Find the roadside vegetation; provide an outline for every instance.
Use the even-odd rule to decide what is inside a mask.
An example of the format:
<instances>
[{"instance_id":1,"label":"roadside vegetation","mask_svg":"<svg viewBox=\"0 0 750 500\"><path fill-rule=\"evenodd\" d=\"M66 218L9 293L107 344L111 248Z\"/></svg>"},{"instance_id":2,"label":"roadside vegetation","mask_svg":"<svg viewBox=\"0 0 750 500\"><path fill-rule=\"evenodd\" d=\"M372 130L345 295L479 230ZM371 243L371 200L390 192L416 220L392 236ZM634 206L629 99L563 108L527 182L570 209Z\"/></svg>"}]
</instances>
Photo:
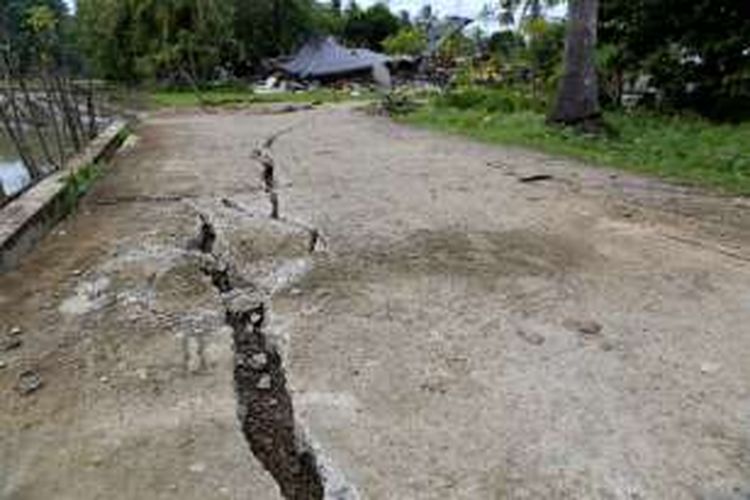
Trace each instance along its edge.
<instances>
[{"instance_id":1,"label":"roadside vegetation","mask_svg":"<svg viewBox=\"0 0 750 500\"><path fill-rule=\"evenodd\" d=\"M603 166L609 166L691 184L718 188L727 193L750 195L750 123L734 124L717 124L695 115L680 114L670 115L640 110L614 110L603 113L608 132L599 135L581 134L569 128L548 125L543 110L533 106L533 100L509 92L485 90L464 90L431 99L429 103L413 113L402 116L399 120L440 131L465 135L485 142L521 146L570 157Z\"/></svg>"},{"instance_id":2,"label":"roadside vegetation","mask_svg":"<svg viewBox=\"0 0 750 500\"><path fill-rule=\"evenodd\" d=\"M437 130L466 135L487 142L516 145L694 185L710 186L732 194L750 195L750 46L750 22L744 2L729 0L685 5L675 0L654 3L628 0L608 0L599 6L597 0L571 0L568 4L568 22L551 20L543 15L545 7L562 2L551 0L502 0L497 12L502 22L520 27L490 35L484 57L464 60L450 85L415 112L400 114L400 120ZM597 39L595 50L585 49L587 39ZM570 74L571 66L580 69L577 75Z\"/></svg>"},{"instance_id":3,"label":"roadside vegetation","mask_svg":"<svg viewBox=\"0 0 750 500\"><path fill-rule=\"evenodd\" d=\"M342 6L341 1L323 2L311 0L78 0L73 33L73 42L99 77L134 85L150 84L193 85L217 81L230 82L258 76L266 59L288 54L311 36L334 35L350 46L383 51L383 41L411 23L407 17L398 16L382 3L361 9L356 2ZM13 0L28 3L44 0Z\"/></svg>"},{"instance_id":4,"label":"roadside vegetation","mask_svg":"<svg viewBox=\"0 0 750 500\"><path fill-rule=\"evenodd\" d=\"M0 8L0 79L0 123L35 180L62 164L69 150L78 151L96 131L101 112L136 96L139 104L158 107L225 106L275 102L322 103L375 97L366 85L352 85L351 75L338 75L339 81L320 85L296 81L270 89L256 85L273 74L275 81L294 79L288 74L281 77L278 62L312 37L336 37L344 46L392 54L399 71L376 82L381 90L405 86L406 92L387 96L382 106L409 122L490 141L532 147L597 163L747 194L750 103L750 18L747 0L717 0L686 3L682 0L491 0L473 17L494 28L486 32L464 19L433 11L429 1L418 11L393 12L385 1L361 6L354 0L77 0L74 13L65 0L6 0ZM423 95L436 92L420 110L402 95ZM101 104L95 97L94 88L116 89ZM568 7L564 20L555 16L561 7ZM41 154L31 147L33 140L42 142ZM301 92L278 91L291 88L314 89Z\"/></svg>"},{"instance_id":5,"label":"roadside vegetation","mask_svg":"<svg viewBox=\"0 0 750 500\"><path fill-rule=\"evenodd\" d=\"M374 93L367 91L356 91L321 88L315 90L291 92L258 93L248 89L216 89L204 91L199 94L189 90L156 90L150 93L150 100L152 105L158 107L174 107L221 106L272 103L303 103L316 104L370 99L374 97Z\"/></svg>"}]
</instances>

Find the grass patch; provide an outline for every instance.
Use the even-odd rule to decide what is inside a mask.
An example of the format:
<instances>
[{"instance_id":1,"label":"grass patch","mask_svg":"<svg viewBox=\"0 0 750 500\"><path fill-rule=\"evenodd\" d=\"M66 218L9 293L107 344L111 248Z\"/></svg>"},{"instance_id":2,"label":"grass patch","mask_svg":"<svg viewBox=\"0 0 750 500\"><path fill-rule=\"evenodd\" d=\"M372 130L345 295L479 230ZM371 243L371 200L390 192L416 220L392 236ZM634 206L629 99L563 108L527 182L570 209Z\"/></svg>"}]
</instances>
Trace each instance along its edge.
<instances>
[{"instance_id":1,"label":"grass patch","mask_svg":"<svg viewBox=\"0 0 750 500\"><path fill-rule=\"evenodd\" d=\"M491 106L461 102L459 106L444 99L438 100L399 120L431 129L464 135L486 142L522 146L570 157L592 163L650 175L687 184L713 187L730 194L750 195L750 123L735 125L720 125L690 116L667 116L645 113L608 112L604 117L616 133L610 137L594 137L577 134L570 130L546 126L544 114L538 111L518 111L515 106ZM499 109L512 109L508 112L496 111Z\"/></svg>"},{"instance_id":2,"label":"grass patch","mask_svg":"<svg viewBox=\"0 0 750 500\"><path fill-rule=\"evenodd\" d=\"M207 105L214 106L271 103L321 103L371 99L376 94L363 91L360 95L352 96L351 92L324 88L309 91L293 92L284 92L264 94L254 93L248 90L234 89L219 89L204 91L202 95ZM152 103L158 107L196 107L201 104L196 94L191 91L161 90L150 93Z\"/></svg>"},{"instance_id":3,"label":"grass patch","mask_svg":"<svg viewBox=\"0 0 750 500\"><path fill-rule=\"evenodd\" d=\"M96 164L87 164L69 173L65 180L65 185L63 197L63 202L65 207L65 211L68 212L75 210L79 199L89 191L93 184L102 174L100 167Z\"/></svg>"}]
</instances>

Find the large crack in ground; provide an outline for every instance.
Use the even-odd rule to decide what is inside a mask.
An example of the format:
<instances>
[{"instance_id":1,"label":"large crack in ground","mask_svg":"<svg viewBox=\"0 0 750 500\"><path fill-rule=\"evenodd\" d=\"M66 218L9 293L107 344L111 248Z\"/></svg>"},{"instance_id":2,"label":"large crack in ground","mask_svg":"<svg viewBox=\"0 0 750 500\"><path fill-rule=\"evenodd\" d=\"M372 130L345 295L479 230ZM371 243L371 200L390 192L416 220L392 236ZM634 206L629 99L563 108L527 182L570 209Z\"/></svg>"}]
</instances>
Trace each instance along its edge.
<instances>
[{"instance_id":1,"label":"large crack in ground","mask_svg":"<svg viewBox=\"0 0 750 500\"><path fill-rule=\"evenodd\" d=\"M292 399L288 389L280 353L264 333L267 307L263 300L241 294L227 301L226 321L232 327L235 351L234 376L239 418L245 435L253 453L273 476L280 488L283 496L288 499L322 499L324 495L324 484L315 456L311 449L298 439Z\"/></svg>"},{"instance_id":2,"label":"large crack in ground","mask_svg":"<svg viewBox=\"0 0 750 500\"><path fill-rule=\"evenodd\" d=\"M252 280L240 275L233 263L218 255L215 249L219 234L208 215L200 213L198 235L190 243L190 247L203 255L202 270L210 279L223 301L225 320L233 331L234 359L234 381L240 426L253 454L275 479L284 498L292 500L316 500L320 499L355 500L359 495L324 455L320 447L313 443L308 434L296 418L283 362L282 350L268 329L272 292L265 292ZM275 164L270 148L281 134L291 130L287 129L264 141L262 153L262 179L272 207L270 217L306 230L309 234L308 251L314 253L322 241L319 229L301 223L282 219L278 211L278 196L275 183ZM222 205L253 216L252 212L234 201L222 199Z\"/></svg>"},{"instance_id":3,"label":"large crack in ground","mask_svg":"<svg viewBox=\"0 0 750 500\"><path fill-rule=\"evenodd\" d=\"M314 452L302 436L295 419L291 395L288 388L280 349L266 331L269 298L251 282L237 275L233 265L214 253L217 232L207 216L202 214L198 236L190 245L204 255L202 269L221 296L224 303L226 323L232 328L234 348L234 382L241 428L253 454L275 479L284 498L294 500L315 500L324 498L324 480Z\"/></svg>"},{"instance_id":4,"label":"large crack in ground","mask_svg":"<svg viewBox=\"0 0 750 500\"><path fill-rule=\"evenodd\" d=\"M280 138L291 132L302 123L301 122L285 128L272 134L266 139L262 143L261 147L255 148L252 155L253 159L259 162L262 167L262 176L263 189L267 193L270 205L270 218L276 220L282 220L287 223L301 228L308 232L309 236L309 241L308 248L311 253L318 249L318 245L325 242L319 229L300 222L282 217L280 213L279 198L277 187L277 174L276 161L273 154L273 147ZM225 199L223 201L226 207L234 208L247 214L249 211L245 209L240 205Z\"/></svg>"}]
</instances>

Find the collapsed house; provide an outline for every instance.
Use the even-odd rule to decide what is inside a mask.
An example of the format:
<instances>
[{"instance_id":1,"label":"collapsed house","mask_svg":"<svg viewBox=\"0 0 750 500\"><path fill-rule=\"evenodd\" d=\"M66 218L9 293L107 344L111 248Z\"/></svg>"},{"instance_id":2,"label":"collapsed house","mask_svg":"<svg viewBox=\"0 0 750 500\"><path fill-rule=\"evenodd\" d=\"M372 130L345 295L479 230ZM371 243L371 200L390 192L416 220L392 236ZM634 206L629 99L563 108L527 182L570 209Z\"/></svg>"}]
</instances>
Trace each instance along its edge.
<instances>
[{"instance_id":1,"label":"collapsed house","mask_svg":"<svg viewBox=\"0 0 750 500\"><path fill-rule=\"evenodd\" d=\"M277 67L289 75L299 79L311 80L331 80L343 78L354 78L372 75L374 68L388 66L391 62L391 57L366 49L356 48L352 49L342 46L332 37L311 39L300 48L294 56L278 62Z\"/></svg>"}]
</instances>

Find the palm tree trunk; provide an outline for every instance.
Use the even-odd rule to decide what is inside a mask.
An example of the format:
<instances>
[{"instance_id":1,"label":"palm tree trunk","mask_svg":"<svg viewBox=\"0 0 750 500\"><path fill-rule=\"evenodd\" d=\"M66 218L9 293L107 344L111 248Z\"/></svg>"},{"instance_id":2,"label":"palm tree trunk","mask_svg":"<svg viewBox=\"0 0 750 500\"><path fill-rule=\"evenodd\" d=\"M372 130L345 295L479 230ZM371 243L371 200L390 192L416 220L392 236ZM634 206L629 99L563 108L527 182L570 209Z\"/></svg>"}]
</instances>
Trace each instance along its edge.
<instances>
[{"instance_id":1,"label":"palm tree trunk","mask_svg":"<svg viewBox=\"0 0 750 500\"><path fill-rule=\"evenodd\" d=\"M595 62L595 54L597 39L598 0L570 0L568 6L568 24L566 38L563 75L558 90L556 103L547 120L554 123L586 125L598 123L601 115L598 96L598 86Z\"/></svg>"}]
</instances>

